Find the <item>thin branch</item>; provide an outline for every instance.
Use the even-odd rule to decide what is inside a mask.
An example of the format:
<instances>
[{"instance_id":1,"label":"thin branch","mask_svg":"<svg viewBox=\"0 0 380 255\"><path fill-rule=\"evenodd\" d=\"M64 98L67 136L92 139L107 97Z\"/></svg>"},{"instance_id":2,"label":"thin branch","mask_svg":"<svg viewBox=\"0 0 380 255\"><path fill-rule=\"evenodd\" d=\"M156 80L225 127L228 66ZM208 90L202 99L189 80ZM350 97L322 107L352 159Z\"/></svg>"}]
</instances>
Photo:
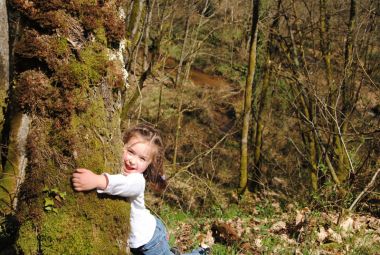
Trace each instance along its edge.
<instances>
[{"instance_id":1,"label":"thin branch","mask_svg":"<svg viewBox=\"0 0 380 255\"><path fill-rule=\"evenodd\" d=\"M358 196L355 200L351 205L349 208L350 211L352 211L356 205L368 191L374 184L378 174L380 173L380 168L379 168L374 175L371 180L361 193Z\"/></svg>"},{"instance_id":2,"label":"thin branch","mask_svg":"<svg viewBox=\"0 0 380 255\"><path fill-rule=\"evenodd\" d=\"M177 173L176 173L172 176L168 178L168 181L172 178L179 174L180 173L186 171L186 170L197 162L197 160L207 156L209 154L216 148L217 148L222 141L223 141L229 136L235 133L235 132L231 133L228 133L223 136L220 140L215 143L213 147L212 147L206 151L201 153L196 156L185 166L179 169Z\"/></svg>"}]
</instances>

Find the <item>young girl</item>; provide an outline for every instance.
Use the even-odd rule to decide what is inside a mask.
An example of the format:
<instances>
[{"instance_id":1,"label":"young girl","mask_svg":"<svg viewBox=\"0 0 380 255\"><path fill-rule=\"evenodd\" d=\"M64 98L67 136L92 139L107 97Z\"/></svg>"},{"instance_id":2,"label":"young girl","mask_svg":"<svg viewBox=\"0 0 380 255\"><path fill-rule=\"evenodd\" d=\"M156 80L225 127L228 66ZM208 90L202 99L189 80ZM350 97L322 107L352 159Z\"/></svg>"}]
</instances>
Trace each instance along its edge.
<instances>
[{"instance_id":1,"label":"young girl","mask_svg":"<svg viewBox=\"0 0 380 255\"><path fill-rule=\"evenodd\" d=\"M144 203L145 182L148 181L162 187L166 185L163 175L163 169L164 147L160 134L155 128L145 125L138 125L126 132L123 137L124 146L123 151L123 165L121 173L113 175L106 173L100 175L96 174L89 170L84 168L76 169L72 179L73 184L75 191L86 191L96 189L98 193L104 193L112 195L116 195L129 198L131 204L130 217L130 234L128 240L129 246L132 254L153 255L165 255L180 254L170 249L168 242L166 230L162 222L147 210ZM201 247L187 254L191 255L208 254L210 249Z\"/></svg>"}]
</instances>

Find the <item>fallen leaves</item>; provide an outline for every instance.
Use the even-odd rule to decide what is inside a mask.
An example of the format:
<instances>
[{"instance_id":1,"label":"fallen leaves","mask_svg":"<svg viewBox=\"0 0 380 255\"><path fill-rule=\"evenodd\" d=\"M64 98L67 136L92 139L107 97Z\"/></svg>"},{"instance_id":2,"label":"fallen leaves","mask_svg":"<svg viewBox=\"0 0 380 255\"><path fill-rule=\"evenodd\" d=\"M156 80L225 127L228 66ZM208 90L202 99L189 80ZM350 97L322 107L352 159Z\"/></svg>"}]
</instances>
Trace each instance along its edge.
<instances>
[{"instance_id":1,"label":"fallen leaves","mask_svg":"<svg viewBox=\"0 0 380 255\"><path fill-rule=\"evenodd\" d=\"M340 218L338 212L322 212L324 213L313 212L307 207L298 210L293 207L289 211L283 212L278 206L274 205L275 214L270 217L265 217L265 210L258 214L257 213L231 219L208 219L201 223L181 224L176 228L177 236L177 246L184 251L189 250L196 243L212 246L214 244L220 244L229 247L238 247L238 251L236 254L242 255L267 253L272 254L280 254L287 251L293 251L294 254L303 254L302 251L306 249L313 254L345 254L349 251L354 250L367 249L375 244L380 247L380 219L368 215L350 214ZM194 229L198 229L198 233L194 234Z\"/></svg>"},{"instance_id":2,"label":"fallen leaves","mask_svg":"<svg viewBox=\"0 0 380 255\"><path fill-rule=\"evenodd\" d=\"M231 245L239 241L240 237L235 228L232 227L231 224L219 221L215 221L212 225L211 229L214 237L217 242L224 243L230 245Z\"/></svg>"}]
</instances>

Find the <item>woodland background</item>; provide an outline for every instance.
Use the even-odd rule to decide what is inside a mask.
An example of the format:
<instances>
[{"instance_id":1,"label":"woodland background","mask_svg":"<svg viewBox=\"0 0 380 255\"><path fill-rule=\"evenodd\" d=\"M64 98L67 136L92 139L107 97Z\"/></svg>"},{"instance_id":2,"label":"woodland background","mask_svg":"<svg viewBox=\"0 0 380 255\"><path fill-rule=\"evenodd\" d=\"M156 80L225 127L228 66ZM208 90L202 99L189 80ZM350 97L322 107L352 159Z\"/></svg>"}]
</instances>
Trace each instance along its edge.
<instances>
[{"instance_id":1,"label":"woodland background","mask_svg":"<svg viewBox=\"0 0 380 255\"><path fill-rule=\"evenodd\" d=\"M69 178L76 167L86 167L98 172L116 172L120 169L121 133L130 126L143 121L161 129L166 142L166 172L169 186L161 195L150 189L147 196L148 207L165 221L171 233L170 242L184 251L203 243L213 244L211 254L380 254L380 195L379 191L380 153L380 134L379 1L273 0L232 1L220 0L49 0L0 0L0 105L1 157L0 180L0 254L126 254L129 204L122 199L100 196L92 192L82 194L74 192Z\"/></svg>"}]
</instances>

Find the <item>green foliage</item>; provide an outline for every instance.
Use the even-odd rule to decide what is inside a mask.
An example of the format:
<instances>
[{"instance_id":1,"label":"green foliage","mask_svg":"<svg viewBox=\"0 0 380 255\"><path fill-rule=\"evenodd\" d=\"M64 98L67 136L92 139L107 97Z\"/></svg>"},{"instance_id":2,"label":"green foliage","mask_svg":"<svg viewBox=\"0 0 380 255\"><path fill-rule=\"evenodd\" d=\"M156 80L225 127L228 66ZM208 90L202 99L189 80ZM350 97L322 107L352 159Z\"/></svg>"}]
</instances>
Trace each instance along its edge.
<instances>
[{"instance_id":1,"label":"green foliage","mask_svg":"<svg viewBox=\"0 0 380 255\"><path fill-rule=\"evenodd\" d=\"M173 210L173 208L168 206L169 205L165 205L161 208L160 213L162 214L165 221L176 224L185 220L192 216L191 215L191 214L181 210Z\"/></svg>"},{"instance_id":2,"label":"green foliage","mask_svg":"<svg viewBox=\"0 0 380 255\"><path fill-rule=\"evenodd\" d=\"M328 170L327 166L323 163L319 163L318 168L319 172L320 171L325 175L326 175Z\"/></svg>"},{"instance_id":3,"label":"green foliage","mask_svg":"<svg viewBox=\"0 0 380 255\"><path fill-rule=\"evenodd\" d=\"M264 234L264 238L262 240L262 244L265 248L266 251L273 251L277 245L281 243L281 241L278 237L274 236L265 236Z\"/></svg>"},{"instance_id":4,"label":"green foliage","mask_svg":"<svg viewBox=\"0 0 380 255\"><path fill-rule=\"evenodd\" d=\"M47 195L44 199L44 210L48 212L52 211L53 212L58 213L58 208L62 206L66 196L66 192L62 192L57 189L59 188L54 188L50 189L47 187L45 187L43 191Z\"/></svg>"},{"instance_id":5,"label":"green foliage","mask_svg":"<svg viewBox=\"0 0 380 255\"><path fill-rule=\"evenodd\" d=\"M212 254L215 255L236 255L240 254L239 251L238 247L233 247L227 246L220 244L215 244L212 248Z\"/></svg>"},{"instance_id":6,"label":"green foliage","mask_svg":"<svg viewBox=\"0 0 380 255\"><path fill-rule=\"evenodd\" d=\"M215 205L215 204L211 206L211 209L210 214L214 216L213 217L226 220L232 219L234 218L243 216L241 211L238 205L236 204L232 204L228 206L228 207L224 209L219 206L221 205Z\"/></svg>"},{"instance_id":7,"label":"green foliage","mask_svg":"<svg viewBox=\"0 0 380 255\"><path fill-rule=\"evenodd\" d=\"M272 217L276 214L276 210L275 209L272 205L271 203L267 202L263 203L261 203L257 205L256 204L256 209L258 213L258 216L261 217L267 218L267 217L271 218Z\"/></svg>"}]
</instances>

